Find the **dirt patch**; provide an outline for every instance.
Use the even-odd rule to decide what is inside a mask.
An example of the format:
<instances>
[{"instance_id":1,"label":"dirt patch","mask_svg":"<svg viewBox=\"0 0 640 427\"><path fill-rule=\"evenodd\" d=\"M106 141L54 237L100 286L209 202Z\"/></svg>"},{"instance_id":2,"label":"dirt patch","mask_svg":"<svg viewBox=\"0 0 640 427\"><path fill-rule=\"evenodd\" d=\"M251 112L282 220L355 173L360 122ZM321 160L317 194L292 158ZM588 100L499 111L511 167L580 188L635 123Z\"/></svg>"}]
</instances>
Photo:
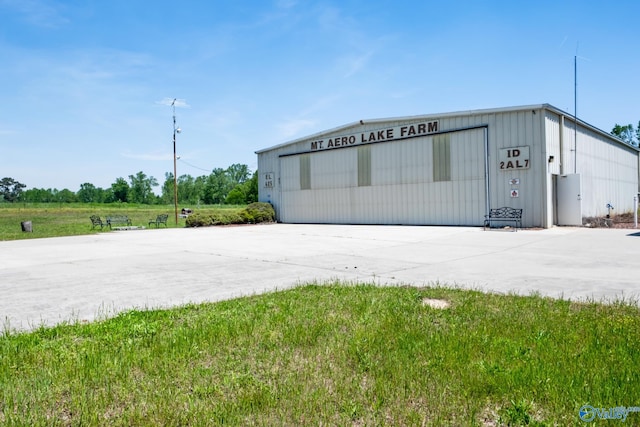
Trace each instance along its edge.
<instances>
[{"instance_id":1,"label":"dirt patch","mask_svg":"<svg viewBox=\"0 0 640 427\"><path fill-rule=\"evenodd\" d=\"M587 217L583 218L583 226L590 228L605 228L628 229L635 229L634 217L632 213L625 213L618 215L614 215L609 218L603 217Z\"/></svg>"}]
</instances>

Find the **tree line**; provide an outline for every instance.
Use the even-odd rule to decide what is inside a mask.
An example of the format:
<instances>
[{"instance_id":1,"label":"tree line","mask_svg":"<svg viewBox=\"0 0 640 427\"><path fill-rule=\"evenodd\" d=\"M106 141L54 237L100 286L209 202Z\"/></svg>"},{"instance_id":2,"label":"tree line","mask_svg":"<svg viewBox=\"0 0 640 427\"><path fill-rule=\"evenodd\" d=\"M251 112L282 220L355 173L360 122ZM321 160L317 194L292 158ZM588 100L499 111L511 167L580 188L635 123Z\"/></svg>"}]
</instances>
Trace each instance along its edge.
<instances>
[{"instance_id":1,"label":"tree line","mask_svg":"<svg viewBox=\"0 0 640 427\"><path fill-rule=\"evenodd\" d=\"M141 171L133 175L129 175L127 179L120 177L107 188L97 187L91 183L82 183L78 191L37 188L25 190L26 185L10 177L6 177L0 180L0 202L57 203L107 203L174 204L174 174L165 172L165 179L161 188L161 194L157 195L152 189L159 186L157 179ZM187 174L177 177L178 197L178 204L247 204L258 201L258 178L257 171L252 174L246 164L233 164L226 169L216 168L210 174L196 177Z\"/></svg>"}]
</instances>

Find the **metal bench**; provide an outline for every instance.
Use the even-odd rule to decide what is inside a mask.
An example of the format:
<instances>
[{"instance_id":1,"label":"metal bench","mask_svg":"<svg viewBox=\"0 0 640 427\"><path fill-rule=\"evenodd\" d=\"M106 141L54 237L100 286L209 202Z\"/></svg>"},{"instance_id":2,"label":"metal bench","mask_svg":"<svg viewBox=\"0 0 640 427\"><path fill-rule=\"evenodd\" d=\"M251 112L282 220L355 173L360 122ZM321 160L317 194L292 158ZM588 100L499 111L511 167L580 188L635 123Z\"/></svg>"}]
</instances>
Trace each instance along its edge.
<instances>
[{"instance_id":1,"label":"metal bench","mask_svg":"<svg viewBox=\"0 0 640 427\"><path fill-rule=\"evenodd\" d=\"M111 230L113 225L121 224L122 225L126 226L130 226L133 224L132 223L128 216L120 215L117 215L113 216L108 216L106 219L106 224Z\"/></svg>"},{"instance_id":2,"label":"metal bench","mask_svg":"<svg viewBox=\"0 0 640 427\"><path fill-rule=\"evenodd\" d=\"M484 226L485 230L492 227L492 223L497 222L502 222L513 223L514 226L513 231L517 231L518 228L522 228L522 215L523 209L517 209L509 207L503 207L495 209L490 209L489 214L485 215Z\"/></svg>"},{"instance_id":3,"label":"metal bench","mask_svg":"<svg viewBox=\"0 0 640 427\"><path fill-rule=\"evenodd\" d=\"M161 214L156 217L156 219L150 219L148 226L155 225L157 229L161 225L159 224L164 224L166 228L167 226L168 214Z\"/></svg>"},{"instance_id":4,"label":"metal bench","mask_svg":"<svg viewBox=\"0 0 640 427\"><path fill-rule=\"evenodd\" d=\"M89 216L92 223L92 229L99 225L101 230L104 226L105 225L101 219L100 216L96 215Z\"/></svg>"}]
</instances>

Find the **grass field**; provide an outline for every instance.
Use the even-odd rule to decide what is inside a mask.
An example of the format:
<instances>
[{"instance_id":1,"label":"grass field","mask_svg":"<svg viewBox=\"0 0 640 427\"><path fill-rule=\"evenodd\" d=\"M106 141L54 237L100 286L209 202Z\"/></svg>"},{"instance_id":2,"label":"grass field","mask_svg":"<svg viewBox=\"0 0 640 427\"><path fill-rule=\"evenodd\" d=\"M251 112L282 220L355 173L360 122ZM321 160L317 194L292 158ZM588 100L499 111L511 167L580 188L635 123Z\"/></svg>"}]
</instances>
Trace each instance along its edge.
<instances>
[{"instance_id":1,"label":"grass field","mask_svg":"<svg viewBox=\"0 0 640 427\"><path fill-rule=\"evenodd\" d=\"M148 222L159 214L169 214L168 227L185 227L185 220L179 218L177 226L175 220L175 213L174 206L160 205L102 204L40 204L0 203L0 240L10 240L81 235L108 231L108 228L100 229L100 227L93 229L89 217L93 215L99 215L104 222L107 215L128 215L134 225L148 227ZM191 207L198 212L216 210L239 210L243 207L228 205L205 206ZM22 232L21 225L22 221L32 221L32 233Z\"/></svg>"},{"instance_id":2,"label":"grass field","mask_svg":"<svg viewBox=\"0 0 640 427\"><path fill-rule=\"evenodd\" d=\"M577 414L583 404L604 408L640 405L640 340L640 318L637 306L623 303L608 304L578 303L531 296L496 295L444 288L384 287L335 283L303 286L289 290L217 303L191 306L161 311L130 311L108 320L86 324L63 325L0 338L0 424L44 426L56 425L151 425L272 425L407 426L584 425ZM444 300L450 305L442 310L424 304L425 299ZM629 413L625 425L640 425L640 413Z\"/></svg>"}]
</instances>

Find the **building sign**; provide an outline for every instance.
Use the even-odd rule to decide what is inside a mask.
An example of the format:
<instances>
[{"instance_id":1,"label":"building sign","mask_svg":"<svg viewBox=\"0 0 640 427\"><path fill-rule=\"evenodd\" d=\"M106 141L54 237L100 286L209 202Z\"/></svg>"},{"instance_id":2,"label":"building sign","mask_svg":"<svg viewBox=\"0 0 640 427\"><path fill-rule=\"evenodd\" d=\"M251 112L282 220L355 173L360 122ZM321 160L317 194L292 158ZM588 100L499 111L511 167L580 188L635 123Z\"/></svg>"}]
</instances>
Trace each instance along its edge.
<instances>
[{"instance_id":1,"label":"building sign","mask_svg":"<svg viewBox=\"0 0 640 427\"><path fill-rule=\"evenodd\" d=\"M264 173L263 176L264 188L273 188L274 186L274 173L272 172L267 172L269 173Z\"/></svg>"},{"instance_id":2,"label":"building sign","mask_svg":"<svg viewBox=\"0 0 640 427\"><path fill-rule=\"evenodd\" d=\"M378 142L382 142L405 139L427 135L439 132L439 121L430 121L428 122L409 124L372 131L368 131L325 139L311 141L310 146L310 151L316 151Z\"/></svg>"},{"instance_id":3,"label":"building sign","mask_svg":"<svg viewBox=\"0 0 640 427\"><path fill-rule=\"evenodd\" d=\"M499 150L499 169L502 170L527 169L530 167L529 150L529 146L523 146L521 147L515 147Z\"/></svg>"}]
</instances>

